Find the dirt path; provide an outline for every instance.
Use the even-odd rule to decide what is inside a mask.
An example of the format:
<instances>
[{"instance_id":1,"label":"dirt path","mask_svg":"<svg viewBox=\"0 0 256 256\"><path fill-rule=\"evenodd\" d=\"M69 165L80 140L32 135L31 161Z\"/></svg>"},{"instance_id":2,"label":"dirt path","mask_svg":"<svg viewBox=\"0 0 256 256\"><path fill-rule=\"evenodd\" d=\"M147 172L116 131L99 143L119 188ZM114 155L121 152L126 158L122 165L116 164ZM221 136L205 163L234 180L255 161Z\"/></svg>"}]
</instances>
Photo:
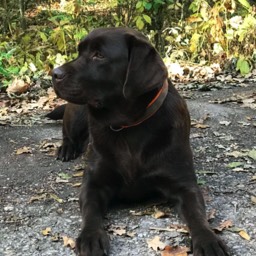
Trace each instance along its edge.
<instances>
[{"instance_id":1,"label":"dirt path","mask_svg":"<svg viewBox=\"0 0 256 256\"><path fill-rule=\"evenodd\" d=\"M41 151L42 141L55 142L61 138L61 123L45 123L44 125L27 127L14 127L0 126L0 244L0 255L17 256L56 255L75 255L69 247L64 246L63 239L70 238L67 243L71 245L78 233L81 222L77 201L79 190L78 186L81 181L79 166L82 158L70 163L63 163ZM208 103L216 99L224 101L232 96L256 92L255 85L245 88L226 89L210 92L185 92L184 96L189 94L188 104L191 114L193 126L191 136L191 141L195 157L195 165L200 183L206 199L208 212L212 213L211 220L212 227L222 229L220 234L227 243L234 256L256 256L256 210L255 206L256 186L256 163L255 159L256 141L256 111L234 103L218 104ZM111 256L140 255L161 255L161 252L148 247L147 240L151 240L158 235L163 243L171 245L189 245L189 236L176 227L182 223L173 211L162 205L156 206L142 206L111 210L107 217L106 226L112 239L111 246ZM151 215L161 210L167 215L163 218L156 218ZM16 155L16 150L25 147L31 153ZM227 221L221 226L222 221Z\"/></svg>"}]
</instances>

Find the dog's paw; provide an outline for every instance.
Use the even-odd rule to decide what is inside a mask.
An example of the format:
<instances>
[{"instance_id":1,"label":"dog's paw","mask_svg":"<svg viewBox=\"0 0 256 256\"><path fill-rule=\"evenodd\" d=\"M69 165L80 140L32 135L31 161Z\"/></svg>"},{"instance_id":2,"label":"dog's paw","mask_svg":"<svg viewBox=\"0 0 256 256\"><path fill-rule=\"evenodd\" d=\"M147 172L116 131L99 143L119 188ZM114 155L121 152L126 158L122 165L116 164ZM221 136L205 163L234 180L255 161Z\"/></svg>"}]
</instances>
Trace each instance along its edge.
<instances>
[{"instance_id":1,"label":"dog's paw","mask_svg":"<svg viewBox=\"0 0 256 256\"><path fill-rule=\"evenodd\" d=\"M86 229L83 229L80 235L77 239L76 244L76 249L77 255L82 256L106 256L108 255L109 247L109 241L108 236L105 231L101 229L93 231L86 231Z\"/></svg>"},{"instance_id":2,"label":"dog's paw","mask_svg":"<svg viewBox=\"0 0 256 256\"><path fill-rule=\"evenodd\" d=\"M57 159L62 161L65 162L75 159L79 156L81 152L75 147L70 143L63 143L63 145L59 147L57 154Z\"/></svg>"},{"instance_id":3,"label":"dog's paw","mask_svg":"<svg viewBox=\"0 0 256 256\"><path fill-rule=\"evenodd\" d=\"M226 246L222 241L222 240L217 237L214 233L209 230L205 232L201 232L198 236L192 237L193 243L193 255L196 256L228 256L230 255Z\"/></svg>"}]
</instances>

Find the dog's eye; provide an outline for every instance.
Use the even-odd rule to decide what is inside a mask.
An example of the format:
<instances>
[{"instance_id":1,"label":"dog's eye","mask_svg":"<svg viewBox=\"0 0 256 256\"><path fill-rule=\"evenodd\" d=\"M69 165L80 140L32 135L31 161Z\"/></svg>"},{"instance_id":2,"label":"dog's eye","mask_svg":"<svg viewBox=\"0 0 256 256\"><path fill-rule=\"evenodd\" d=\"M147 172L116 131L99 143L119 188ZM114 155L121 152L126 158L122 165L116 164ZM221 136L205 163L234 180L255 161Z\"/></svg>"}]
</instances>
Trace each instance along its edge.
<instances>
[{"instance_id":1,"label":"dog's eye","mask_svg":"<svg viewBox=\"0 0 256 256\"><path fill-rule=\"evenodd\" d=\"M92 57L93 60L100 59L104 59L104 56L99 52L95 52Z\"/></svg>"}]
</instances>

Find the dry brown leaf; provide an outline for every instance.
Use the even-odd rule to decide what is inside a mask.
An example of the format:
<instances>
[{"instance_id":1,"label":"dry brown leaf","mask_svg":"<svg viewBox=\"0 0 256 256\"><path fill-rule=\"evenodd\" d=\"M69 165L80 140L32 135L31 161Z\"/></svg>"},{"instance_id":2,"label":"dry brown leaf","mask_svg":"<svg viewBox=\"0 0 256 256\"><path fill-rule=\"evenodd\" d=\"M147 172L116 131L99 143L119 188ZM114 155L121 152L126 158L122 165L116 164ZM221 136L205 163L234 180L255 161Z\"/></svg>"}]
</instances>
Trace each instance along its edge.
<instances>
[{"instance_id":1,"label":"dry brown leaf","mask_svg":"<svg viewBox=\"0 0 256 256\"><path fill-rule=\"evenodd\" d=\"M27 84L24 80L16 78L15 78L12 83L11 86L10 84L6 90L7 94L9 95L13 93L24 93L29 87L28 82Z\"/></svg>"},{"instance_id":2,"label":"dry brown leaf","mask_svg":"<svg viewBox=\"0 0 256 256\"><path fill-rule=\"evenodd\" d=\"M242 229L239 233L240 236L246 240L250 240L250 236L246 233L248 232L246 232L243 230Z\"/></svg>"},{"instance_id":3,"label":"dry brown leaf","mask_svg":"<svg viewBox=\"0 0 256 256\"><path fill-rule=\"evenodd\" d=\"M164 243L160 241L160 237L158 236L156 236L151 240L148 239L147 242L149 248L151 248L156 251L161 250L163 250L165 247L166 246L165 243Z\"/></svg>"},{"instance_id":4,"label":"dry brown leaf","mask_svg":"<svg viewBox=\"0 0 256 256\"><path fill-rule=\"evenodd\" d=\"M71 238L66 236L62 236L64 246L67 247L69 247L73 249L77 246L76 245L75 240Z\"/></svg>"},{"instance_id":5,"label":"dry brown leaf","mask_svg":"<svg viewBox=\"0 0 256 256\"><path fill-rule=\"evenodd\" d=\"M51 229L52 228L48 227L47 228L41 231L41 233L45 236L46 236L50 235L51 231Z\"/></svg>"},{"instance_id":6,"label":"dry brown leaf","mask_svg":"<svg viewBox=\"0 0 256 256\"><path fill-rule=\"evenodd\" d=\"M31 154L32 152L31 148L29 147L24 146L24 147L17 149L16 152L17 155L24 154Z\"/></svg>"},{"instance_id":7,"label":"dry brown leaf","mask_svg":"<svg viewBox=\"0 0 256 256\"><path fill-rule=\"evenodd\" d=\"M41 142L39 146L41 152L45 152L54 153L52 152L56 153L57 149L61 146L62 142L61 141L53 142L45 140Z\"/></svg>"},{"instance_id":8,"label":"dry brown leaf","mask_svg":"<svg viewBox=\"0 0 256 256\"><path fill-rule=\"evenodd\" d=\"M111 226L108 230L112 232L113 232L114 235L118 235L121 236L126 234L126 226L122 226L112 225Z\"/></svg>"},{"instance_id":9,"label":"dry brown leaf","mask_svg":"<svg viewBox=\"0 0 256 256\"><path fill-rule=\"evenodd\" d=\"M219 231L220 231L220 232L227 228L229 228L233 226L233 224L231 220L228 220L221 222L219 226L213 229Z\"/></svg>"},{"instance_id":10,"label":"dry brown leaf","mask_svg":"<svg viewBox=\"0 0 256 256\"><path fill-rule=\"evenodd\" d=\"M175 247L169 246L167 246L163 249L165 250L161 252L161 256L187 256L188 254L189 248L185 247L181 247L177 246Z\"/></svg>"},{"instance_id":11,"label":"dry brown leaf","mask_svg":"<svg viewBox=\"0 0 256 256\"><path fill-rule=\"evenodd\" d=\"M35 201L45 200L47 197L47 193L45 193L35 196L33 196L30 198L29 203L31 203Z\"/></svg>"},{"instance_id":12,"label":"dry brown leaf","mask_svg":"<svg viewBox=\"0 0 256 256\"><path fill-rule=\"evenodd\" d=\"M173 228L178 232L187 234L188 232L189 234L189 230L187 226L185 225L173 224L169 226L172 228Z\"/></svg>"}]
</instances>

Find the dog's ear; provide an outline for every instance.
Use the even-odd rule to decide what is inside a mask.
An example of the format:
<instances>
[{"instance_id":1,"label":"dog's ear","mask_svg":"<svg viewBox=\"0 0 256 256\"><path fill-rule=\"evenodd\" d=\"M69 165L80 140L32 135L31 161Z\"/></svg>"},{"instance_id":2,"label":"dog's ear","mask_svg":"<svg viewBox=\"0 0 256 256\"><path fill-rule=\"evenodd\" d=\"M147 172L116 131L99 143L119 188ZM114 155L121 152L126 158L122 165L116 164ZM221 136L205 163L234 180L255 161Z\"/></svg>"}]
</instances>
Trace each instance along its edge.
<instances>
[{"instance_id":1,"label":"dog's ear","mask_svg":"<svg viewBox=\"0 0 256 256\"><path fill-rule=\"evenodd\" d=\"M129 53L129 61L126 75L126 79L123 88L123 93L126 98L136 97L148 92L162 84L167 77L167 70L160 56L156 50L148 41L144 36L131 34L127 34L127 39L126 37Z\"/></svg>"}]
</instances>

